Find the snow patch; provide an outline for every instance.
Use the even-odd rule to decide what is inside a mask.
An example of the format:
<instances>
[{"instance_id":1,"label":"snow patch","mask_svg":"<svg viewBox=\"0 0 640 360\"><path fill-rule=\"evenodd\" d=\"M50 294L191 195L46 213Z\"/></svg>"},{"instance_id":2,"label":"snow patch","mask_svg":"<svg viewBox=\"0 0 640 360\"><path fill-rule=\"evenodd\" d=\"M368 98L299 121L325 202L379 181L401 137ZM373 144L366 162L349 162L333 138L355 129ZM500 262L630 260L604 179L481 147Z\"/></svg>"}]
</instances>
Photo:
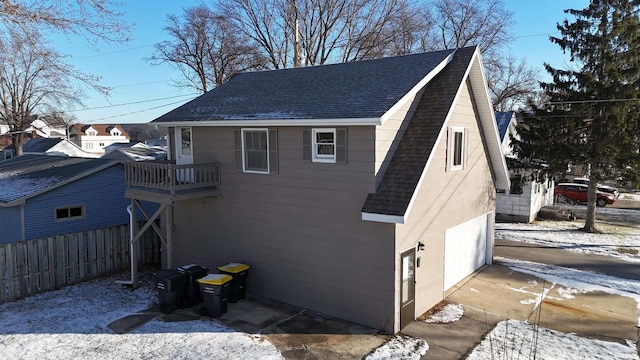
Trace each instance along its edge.
<instances>
[{"instance_id":1,"label":"snow patch","mask_svg":"<svg viewBox=\"0 0 640 360\"><path fill-rule=\"evenodd\" d=\"M113 321L148 308L155 300L156 294L150 285L130 290L114 283L116 277L109 277L34 296L21 300L0 305L0 352L2 359L74 359L78 358L99 359L103 358L118 359L255 359L279 360L283 358L274 346L264 339L235 331L209 319L171 323L155 320L148 323L128 334L113 334L107 325Z\"/></svg>"},{"instance_id":2,"label":"snow patch","mask_svg":"<svg viewBox=\"0 0 640 360\"><path fill-rule=\"evenodd\" d=\"M576 297L573 295L578 294L585 293L585 291L579 289L571 288L567 288L562 287L558 288L558 293L562 298L567 299L573 299Z\"/></svg>"},{"instance_id":3,"label":"snow patch","mask_svg":"<svg viewBox=\"0 0 640 360\"><path fill-rule=\"evenodd\" d=\"M543 279L555 285L558 284L567 287L577 289L583 292L588 292L597 291L629 297L636 301L638 309L640 310L640 281L619 278L607 275L557 266L532 262L495 257L494 259L502 264L511 268L516 271L535 276ZM640 326L640 316L638 319L638 326Z\"/></svg>"},{"instance_id":4,"label":"snow patch","mask_svg":"<svg viewBox=\"0 0 640 360\"><path fill-rule=\"evenodd\" d=\"M520 304L527 305L533 304L537 303L537 300L534 298L530 299L522 300L521 299Z\"/></svg>"},{"instance_id":5,"label":"snow patch","mask_svg":"<svg viewBox=\"0 0 640 360\"><path fill-rule=\"evenodd\" d=\"M533 358L544 359L566 360L581 359L587 355L591 359L604 359L635 360L639 359L635 346L584 338L575 335L557 331L515 320L501 321L472 352L467 359L472 360L499 359L529 359Z\"/></svg>"},{"instance_id":6,"label":"snow patch","mask_svg":"<svg viewBox=\"0 0 640 360\"><path fill-rule=\"evenodd\" d=\"M620 253L618 249L623 248L640 250L640 229L626 226L622 233L605 233L601 234L587 233L579 230L585 222L551 221L546 221L534 224L512 223L495 223L495 235L497 239L502 239L560 248L576 252L612 256L631 262L640 262L640 257L630 253ZM607 209L618 211L625 211L637 219L640 215L640 211L619 209ZM604 223L599 227L608 227Z\"/></svg>"},{"instance_id":7,"label":"snow patch","mask_svg":"<svg viewBox=\"0 0 640 360\"><path fill-rule=\"evenodd\" d=\"M424 320L424 322L429 323L438 323L443 324L452 323L457 321L463 316L464 312L462 305L458 304L447 304L444 308L430 317Z\"/></svg>"},{"instance_id":8,"label":"snow patch","mask_svg":"<svg viewBox=\"0 0 640 360\"><path fill-rule=\"evenodd\" d=\"M15 174L4 174L4 176L0 175L0 201L5 202L9 202L44 189L58 182L60 177L52 177L36 178L15 176Z\"/></svg>"},{"instance_id":9,"label":"snow patch","mask_svg":"<svg viewBox=\"0 0 640 360\"><path fill-rule=\"evenodd\" d=\"M378 348L372 353L365 357L365 360L418 360L426 353L429 347L426 341L404 335L395 335L392 339L382 346Z\"/></svg>"}]
</instances>

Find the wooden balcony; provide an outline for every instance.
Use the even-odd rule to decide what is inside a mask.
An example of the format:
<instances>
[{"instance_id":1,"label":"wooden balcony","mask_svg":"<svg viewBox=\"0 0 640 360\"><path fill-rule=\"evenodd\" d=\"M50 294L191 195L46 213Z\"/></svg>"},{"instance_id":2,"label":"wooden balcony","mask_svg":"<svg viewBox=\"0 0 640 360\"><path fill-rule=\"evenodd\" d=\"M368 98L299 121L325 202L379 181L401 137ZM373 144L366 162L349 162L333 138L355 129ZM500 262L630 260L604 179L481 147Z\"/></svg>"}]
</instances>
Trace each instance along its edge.
<instances>
[{"instance_id":1,"label":"wooden balcony","mask_svg":"<svg viewBox=\"0 0 640 360\"><path fill-rule=\"evenodd\" d=\"M216 162L210 163L188 164L178 165L174 163L157 161L151 162L125 162L125 180L126 186L125 197L165 204L172 204L177 201L208 197L219 196L220 174L220 164Z\"/></svg>"}]
</instances>

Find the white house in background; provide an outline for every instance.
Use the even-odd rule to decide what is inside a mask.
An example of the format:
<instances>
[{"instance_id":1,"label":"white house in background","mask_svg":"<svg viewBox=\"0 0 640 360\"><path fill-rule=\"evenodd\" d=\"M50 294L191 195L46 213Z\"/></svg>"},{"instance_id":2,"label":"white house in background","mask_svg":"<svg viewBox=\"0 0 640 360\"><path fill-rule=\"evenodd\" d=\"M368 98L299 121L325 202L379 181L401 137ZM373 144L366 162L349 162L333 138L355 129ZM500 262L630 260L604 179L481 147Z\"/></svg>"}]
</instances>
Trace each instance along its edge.
<instances>
[{"instance_id":1,"label":"white house in background","mask_svg":"<svg viewBox=\"0 0 640 360\"><path fill-rule=\"evenodd\" d=\"M104 148L115 143L130 143L130 138L126 131L119 125L97 124L75 124L70 127L68 139L86 151L101 155L105 153Z\"/></svg>"},{"instance_id":2,"label":"white house in background","mask_svg":"<svg viewBox=\"0 0 640 360\"><path fill-rule=\"evenodd\" d=\"M511 183L510 189L506 191L498 191L496 199L496 220L506 221L531 222L536 218L537 214L542 207L553 204L553 193L554 183L552 179L542 182L526 179L531 174L524 172L517 172L509 167L509 172ZM519 139L516 127L517 127L519 114L512 112L496 112L495 115L501 143L501 148L509 166L513 161L517 161L517 158L513 152L513 148L510 143L512 137Z\"/></svg>"},{"instance_id":3,"label":"white house in background","mask_svg":"<svg viewBox=\"0 0 640 360\"><path fill-rule=\"evenodd\" d=\"M30 138L66 138L67 134L67 130L65 126L54 126L50 125L47 121L40 118L35 118L37 119L33 120L28 128L24 130L24 132L31 135Z\"/></svg>"},{"instance_id":4,"label":"white house in background","mask_svg":"<svg viewBox=\"0 0 640 360\"><path fill-rule=\"evenodd\" d=\"M8 124L4 121L0 120L0 136L1 136L9 132L10 129Z\"/></svg>"}]
</instances>

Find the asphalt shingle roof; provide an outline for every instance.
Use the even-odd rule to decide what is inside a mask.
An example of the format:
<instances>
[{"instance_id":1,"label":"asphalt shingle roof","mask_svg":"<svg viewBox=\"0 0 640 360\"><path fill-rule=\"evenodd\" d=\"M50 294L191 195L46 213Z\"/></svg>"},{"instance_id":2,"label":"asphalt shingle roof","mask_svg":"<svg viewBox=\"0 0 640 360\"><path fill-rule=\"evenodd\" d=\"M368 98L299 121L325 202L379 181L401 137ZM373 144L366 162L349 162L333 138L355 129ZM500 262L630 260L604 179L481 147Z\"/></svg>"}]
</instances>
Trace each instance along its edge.
<instances>
[{"instance_id":1,"label":"asphalt shingle roof","mask_svg":"<svg viewBox=\"0 0 640 360\"><path fill-rule=\"evenodd\" d=\"M35 193L54 185L82 174L114 162L113 160L93 159L46 155L42 154L26 154L0 162L0 203L7 203Z\"/></svg>"},{"instance_id":2,"label":"asphalt shingle roof","mask_svg":"<svg viewBox=\"0 0 640 360\"><path fill-rule=\"evenodd\" d=\"M498 129L500 138L500 141L503 141L506 134L511 119L513 115L513 112L496 112L495 115Z\"/></svg>"},{"instance_id":3,"label":"asphalt shingle roof","mask_svg":"<svg viewBox=\"0 0 640 360\"><path fill-rule=\"evenodd\" d=\"M448 56L455 50L444 50L434 52L346 63L269 71L240 73L234 76L226 83L154 120L155 122L279 119L328 119L371 118L380 117L403 96Z\"/></svg>"},{"instance_id":4,"label":"asphalt shingle roof","mask_svg":"<svg viewBox=\"0 0 640 360\"><path fill-rule=\"evenodd\" d=\"M36 138L29 140L23 144L23 152L44 153L59 143L64 139L60 138Z\"/></svg>"},{"instance_id":5,"label":"asphalt shingle roof","mask_svg":"<svg viewBox=\"0 0 640 360\"><path fill-rule=\"evenodd\" d=\"M476 47L470 47L457 50L451 62L432 80L427 85L414 115L410 121L406 130L375 193L369 194L362 208L361 212L395 216L404 216L432 150L436 144L437 137L443 126L448 112L452 105L457 91L462 82L465 71L472 59Z\"/></svg>"}]
</instances>

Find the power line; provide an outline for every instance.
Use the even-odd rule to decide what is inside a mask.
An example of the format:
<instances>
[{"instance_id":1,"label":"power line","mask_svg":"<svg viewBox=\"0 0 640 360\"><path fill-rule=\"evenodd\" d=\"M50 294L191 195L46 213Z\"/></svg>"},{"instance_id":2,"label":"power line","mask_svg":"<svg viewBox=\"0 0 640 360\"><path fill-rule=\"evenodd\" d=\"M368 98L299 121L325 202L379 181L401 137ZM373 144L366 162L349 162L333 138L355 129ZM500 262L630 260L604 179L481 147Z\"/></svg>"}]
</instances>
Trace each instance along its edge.
<instances>
[{"instance_id":1,"label":"power line","mask_svg":"<svg viewBox=\"0 0 640 360\"><path fill-rule=\"evenodd\" d=\"M122 106L132 105L150 102L164 100L177 98L184 97L189 97L198 95L197 93L188 94L168 97L144 100L133 102L117 104L107 105L89 108L76 109L68 110L68 112L76 112L83 111L100 109L117 107Z\"/></svg>"},{"instance_id":2,"label":"power line","mask_svg":"<svg viewBox=\"0 0 640 360\"><path fill-rule=\"evenodd\" d=\"M78 57L71 56L71 59L76 60L91 58L99 57L102 56L109 55L126 52L137 50L154 46L156 44L152 44L150 45L146 45L133 48L131 48L120 50L109 52L90 55Z\"/></svg>"},{"instance_id":3,"label":"power line","mask_svg":"<svg viewBox=\"0 0 640 360\"><path fill-rule=\"evenodd\" d=\"M550 102L546 103L552 105L567 104L573 104L594 103L616 102L638 101L640 101L640 99L636 98L628 98L624 99L604 99L584 100L568 101Z\"/></svg>"},{"instance_id":4,"label":"power line","mask_svg":"<svg viewBox=\"0 0 640 360\"><path fill-rule=\"evenodd\" d=\"M144 112L157 109L164 107L173 105L184 102L186 100L182 100L178 101L162 105L145 109L131 112L122 114L115 115L99 118L87 121L89 123L93 123L97 121L107 120L110 119L118 117L130 115Z\"/></svg>"}]
</instances>

